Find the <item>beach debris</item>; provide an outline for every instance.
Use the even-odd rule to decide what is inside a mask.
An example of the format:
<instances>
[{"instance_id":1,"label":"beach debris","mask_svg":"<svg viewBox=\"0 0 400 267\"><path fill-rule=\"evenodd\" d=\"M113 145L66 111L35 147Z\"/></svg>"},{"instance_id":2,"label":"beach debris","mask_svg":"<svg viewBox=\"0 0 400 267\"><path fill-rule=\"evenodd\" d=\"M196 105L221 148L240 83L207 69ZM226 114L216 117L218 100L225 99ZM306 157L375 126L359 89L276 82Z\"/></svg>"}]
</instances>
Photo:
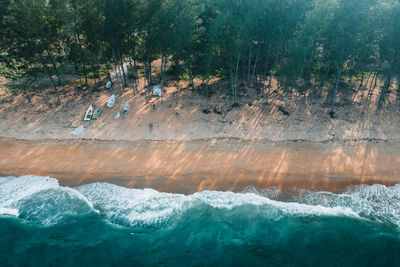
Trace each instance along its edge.
<instances>
[{"instance_id":1,"label":"beach debris","mask_svg":"<svg viewBox=\"0 0 400 267\"><path fill-rule=\"evenodd\" d=\"M107 103L107 108L112 109L114 107L115 103L115 94L113 94L109 99Z\"/></svg>"},{"instance_id":2,"label":"beach debris","mask_svg":"<svg viewBox=\"0 0 400 267\"><path fill-rule=\"evenodd\" d=\"M90 105L86 112L84 119L84 121L90 121L93 115L93 107L94 106Z\"/></svg>"},{"instance_id":3,"label":"beach debris","mask_svg":"<svg viewBox=\"0 0 400 267\"><path fill-rule=\"evenodd\" d=\"M236 102L233 104L232 103L232 108L236 108L240 107L240 104Z\"/></svg>"},{"instance_id":4,"label":"beach debris","mask_svg":"<svg viewBox=\"0 0 400 267\"><path fill-rule=\"evenodd\" d=\"M97 120L99 117L101 112L101 108L99 107L97 107L95 111L92 119L95 120Z\"/></svg>"},{"instance_id":5,"label":"beach debris","mask_svg":"<svg viewBox=\"0 0 400 267\"><path fill-rule=\"evenodd\" d=\"M125 99L126 98L122 98L120 102L120 106L122 107L124 105Z\"/></svg>"},{"instance_id":6,"label":"beach debris","mask_svg":"<svg viewBox=\"0 0 400 267\"><path fill-rule=\"evenodd\" d=\"M220 110L216 107L214 107L213 112L219 115L222 115L222 111Z\"/></svg>"},{"instance_id":7,"label":"beach debris","mask_svg":"<svg viewBox=\"0 0 400 267\"><path fill-rule=\"evenodd\" d=\"M289 116L290 114L284 107L280 106L279 105L278 110L281 111L285 116Z\"/></svg>"},{"instance_id":8,"label":"beach debris","mask_svg":"<svg viewBox=\"0 0 400 267\"><path fill-rule=\"evenodd\" d=\"M161 97L162 95L162 91L160 87L158 86L154 86L153 89L152 96L154 96Z\"/></svg>"},{"instance_id":9,"label":"beach debris","mask_svg":"<svg viewBox=\"0 0 400 267\"><path fill-rule=\"evenodd\" d=\"M80 126L76 128L71 132L71 135L76 136L80 136L85 132L85 128L82 126Z\"/></svg>"},{"instance_id":10,"label":"beach debris","mask_svg":"<svg viewBox=\"0 0 400 267\"><path fill-rule=\"evenodd\" d=\"M112 85L113 85L112 81L108 81L106 85L106 89L111 89Z\"/></svg>"},{"instance_id":11,"label":"beach debris","mask_svg":"<svg viewBox=\"0 0 400 267\"><path fill-rule=\"evenodd\" d=\"M127 115L129 111L129 104L126 104L124 107L123 111L123 115Z\"/></svg>"},{"instance_id":12,"label":"beach debris","mask_svg":"<svg viewBox=\"0 0 400 267\"><path fill-rule=\"evenodd\" d=\"M119 119L121 115L120 111L119 113L118 111L114 117L115 120Z\"/></svg>"}]
</instances>

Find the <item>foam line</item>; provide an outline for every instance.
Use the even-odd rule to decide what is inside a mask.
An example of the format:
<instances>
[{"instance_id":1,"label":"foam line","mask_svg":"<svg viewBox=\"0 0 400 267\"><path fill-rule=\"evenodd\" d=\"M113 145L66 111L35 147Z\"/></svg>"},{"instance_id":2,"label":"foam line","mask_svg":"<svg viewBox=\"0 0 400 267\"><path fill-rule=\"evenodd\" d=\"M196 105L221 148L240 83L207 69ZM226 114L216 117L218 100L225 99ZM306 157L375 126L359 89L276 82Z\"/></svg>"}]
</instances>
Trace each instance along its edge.
<instances>
[{"instance_id":1,"label":"foam line","mask_svg":"<svg viewBox=\"0 0 400 267\"><path fill-rule=\"evenodd\" d=\"M254 189L250 192L239 193L210 191L205 191L189 195L163 193L150 189L141 190L137 189L130 189L106 183L94 183L73 188L61 187L55 178L28 175L30 176L0 178L0 214L10 214L46 226L61 223L71 217L86 216L98 212L106 219L113 223L128 226L158 226L172 219L178 219L180 215L192 209L203 209L208 206L218 210L229 211L239 207L256 207L257 216L262 216L272 219L278 219L284 216L306 217L331 216L359 217L377 221L400 225L400 185L392 187L386 187L381 185L353 187L343 194L335 194L328 192L309 192L304 194L295 201L287 202L275 200L263 195L262 191ZM276 191L275 196L280 195Z\"/></svg>"}]
</instances>

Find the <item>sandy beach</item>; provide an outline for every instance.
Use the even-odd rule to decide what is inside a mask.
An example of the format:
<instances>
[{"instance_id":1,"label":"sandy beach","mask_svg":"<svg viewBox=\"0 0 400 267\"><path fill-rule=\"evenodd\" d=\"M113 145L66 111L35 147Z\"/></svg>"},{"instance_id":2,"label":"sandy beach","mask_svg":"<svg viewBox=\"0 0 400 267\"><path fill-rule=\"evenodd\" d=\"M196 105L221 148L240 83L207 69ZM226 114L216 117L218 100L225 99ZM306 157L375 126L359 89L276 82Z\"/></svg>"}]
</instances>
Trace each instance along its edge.
<instances>
[{"instance_id":1,"label":"sandy beach","mask_svg":"<svg viewBox=\"0 0 400 267\"><path fill-rule=\"evenodd\" d=\"M203 95L188 89L188 81L169 81L163 101L156 100L155 108L146 102L142 91L132 94L132 88L124 88L116 82L111 90L90 91L92 90L77 91L67 86L59 88L61 104L56 105L54 96L49 89L41 95L32 95L30 104L24 95L13 96L0 86L0 137L28 140L51 140L80 139L113 141L168 140L186 141L202 139L234 138L244 140L264 140L273 142L302 141L322 142L327 141L400 140L400 121L399 100L395 94L391 94L382 109L377 109L376 105L380 91L377 87L370 96L368 90L361 91L354 95L338 95L338 106L334 119L329 116L330 106L321 103L324 96L313 104L309 102L308 96L289 96L290 103L288 109L290 116L285 116L278 107L284 105L284 96L274 93L270 96L270 104L266 106L264 97L253 98L242 96L239 102L239 107L232 107L233 99L229 93L212 95L206 104ZM82 121L89 104L102 109L100 117L97 121ZM111 94L116 94L116 106L112 109L104 108ZM125 104L130 104L130 113L115 120L116 114L122 110ZM217 92L228 86L227 82L216 82L210 86ZM76 128L84 128L83 132L78 137L72 134ZM348 98L352 99L354 105L349 102ZM275 79L272 87L276 87Z\"/></svg>"},{"instance_id":2,"label":"sandy beach","mask_svg":"<svg viewBox=\"0 0 400 267\"><path fill-rule=\"evenodd\" d=\"M17 176L30 174L53 177L59 179L61 184L71 186L97 182L108 182L131 188L152 188L163 192L190 193L206 190L240 191L249 186L260 188L277 187L281 189L292 189L327 190L333 192L339 192L350 185L363 184L377 184L392 185L400 182L400 156L400 142L284 142L278 143L246 141L235 139L223 139L180 141L147 141L119 142L80 140L46 141L25 141L2 138L0 142L0 170L3 175L13 175Z\"/></svg>"},{"instance_id":3,"label":"sandy beach","mask_svg":"<svg viewBox=\"0 0 400 267\"><path fill-rule=\"evenodd\" d=\"M282 189L298 188L336 192L355 184L379 184L392 185L400 182L400 117L398 113L398 100L394 95L382 110L362 105L368 96L357 95L353 100L361 105L350 105L343 99L338 99L341 104L334 119L328 115L329 107L319 104L310 105L306 97L292 98L298 104L289 106L290 116L286 116L277 109L284 102L280 96L274 96L274 105L266 106L262 98L254 99L242 98L238 108L232 107L232 96L226 95L211 97L208 103L209 114L204 113L205 103L201 95L189 90L178 90L177 84L170 82L162 103L158 101L155 109L144 101L144 96L138 93L133 97L131 89L115 86L111 91L83 92L78 93L70 88L61 88L61 105L56 106L53 97L47 99L37 96L33 97L30 104L24 96L12 96L0 88L0 173L4 175L38 175L56 177L63 185L74 186L100 181L104 181L132 188L151 188L166 192L190 193L205 190L240 191L249 186L260 188L278 187ZM97 107L103 107L99 120L84 122L83 117L89 103ZM127 102L132 107L128 115L115 120L115 116ZM104 106L111 94L117 97L115 109L105 109ZM376 103L379 89L369 101ZM78 135L71 134L78 128L84 130Z\"/></svg>"}]
</instances>

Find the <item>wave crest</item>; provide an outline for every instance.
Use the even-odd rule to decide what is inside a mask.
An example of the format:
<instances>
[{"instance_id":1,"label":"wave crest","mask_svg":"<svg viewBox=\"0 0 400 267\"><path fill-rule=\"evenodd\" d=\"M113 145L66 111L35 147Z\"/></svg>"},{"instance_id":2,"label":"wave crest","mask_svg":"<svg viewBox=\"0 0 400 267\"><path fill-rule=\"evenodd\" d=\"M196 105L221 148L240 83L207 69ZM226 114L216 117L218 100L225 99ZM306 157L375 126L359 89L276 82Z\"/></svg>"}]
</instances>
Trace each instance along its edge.
<instances>
[{"instance_id":1,"label":"wave crest","mask_svg":"<svg viewBox=\"0 0 400 267\"><path fill-rule=\"evenodd\" d=\"M399 226L400 226L400 185L391 186L377 185L360 185L349 187L346 191L340 194L336 194L329 192L313 192L305 190L295 190L290 192L289 194L281 191L275 188L274 189L260 190L253 187L246 190L249 192L254 192L257 194L267 197L279 200L283 199L313 207L335 208L340 207L344 209L350 210L355 213L360 217L374 221L393 224Z\"/></svg>"},{"instance_id":2,"label":"wave crest","mask_svg":"<svg viewBox=\"0 0 400 267\"><path fill-rule=\"evenodd\" d=\"M205 191L189 195L163 193L150 189L141 190L137 189L130 189L106 183L95 183L72 188L60 186L57 180L49 177L40 177L31 175L29 176L0 178L0 214L10 214L27 220L38 225L47 226L62 223L71 218L100 215L110 222L121 225L135 227L160 226L174 219L174 223L186 211L209 208L229 212L240 207L239 212L245 212L247 207L252 207L246 211L256 212L255 216L259 216L269 219L278 220L284 217L305 217L334 216L359 217L381 222L390 223L400 226L400 185L392 187L386 187L381 185L371 186L358 186L350 188L344 194L335 194L328 192L313 192L303 191L283 200L280 190L258 190L253 188L241 193L209 191Z\"/></svg>"},{"instance_id":3,"label":"wave crest","mask_svg":"<svg viewBox=\"0 0 400 267\"><path fill-rule=\"evenodd\" d=\"M12 214L36 224L45 226L54 225L65 221L70 218L78 216L87 215L95 212L90 202L81 194L77 191L73 189L60 186L57 180L49 177L41 177L30 175L17 178L13 177L8 177L4 182L0 184L0 209L12 211Z\"/></svg>"},{"instance_id":4,"label":"wave crest","mask_svg":"<svg viewBox=\"0 0 400 267\"><path fill-rule=\"evenodd\" d=\"M184 195L161 193L151 189L140 190L134 189L130 189L106 183L93 183L95 184L84 185L75 189L86 197L100 213L113 223L129 226L159 225L168 220L174 214L178 213L183 210L183 206L186 198Z\"/></svg>"}]
</instances>

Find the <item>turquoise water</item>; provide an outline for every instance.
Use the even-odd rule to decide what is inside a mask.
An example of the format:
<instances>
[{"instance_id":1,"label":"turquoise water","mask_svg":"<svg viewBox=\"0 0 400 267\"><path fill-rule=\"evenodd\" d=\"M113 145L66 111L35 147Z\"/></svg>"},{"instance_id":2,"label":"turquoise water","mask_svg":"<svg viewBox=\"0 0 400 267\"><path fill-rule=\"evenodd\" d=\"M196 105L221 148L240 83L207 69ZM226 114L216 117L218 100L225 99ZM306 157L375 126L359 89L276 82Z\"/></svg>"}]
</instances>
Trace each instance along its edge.
<instances>
[{"instance_id":1,"label":"turquoise water","mask_svg":"<svg viewBox=\"0 0 400 267\"><path fill-rule=\"evenodd\" d=\"M400 186L386 187L381 185L352 187L342 194L335 194L327 192L311 192L298 190L288 193L283 193L276 189L264 190L249 188L243 193L205 191L188 196L176 194L160 193L153 190L135 190L104 183L96 183L73 188L61 187L56 179L46 177L27 176L0 178L0 266L30 265L37 266L49 265L72 266L136 265L189 266L236 266L240 265L257 266L400 266Z\"/></svg>"}]
</instances>

